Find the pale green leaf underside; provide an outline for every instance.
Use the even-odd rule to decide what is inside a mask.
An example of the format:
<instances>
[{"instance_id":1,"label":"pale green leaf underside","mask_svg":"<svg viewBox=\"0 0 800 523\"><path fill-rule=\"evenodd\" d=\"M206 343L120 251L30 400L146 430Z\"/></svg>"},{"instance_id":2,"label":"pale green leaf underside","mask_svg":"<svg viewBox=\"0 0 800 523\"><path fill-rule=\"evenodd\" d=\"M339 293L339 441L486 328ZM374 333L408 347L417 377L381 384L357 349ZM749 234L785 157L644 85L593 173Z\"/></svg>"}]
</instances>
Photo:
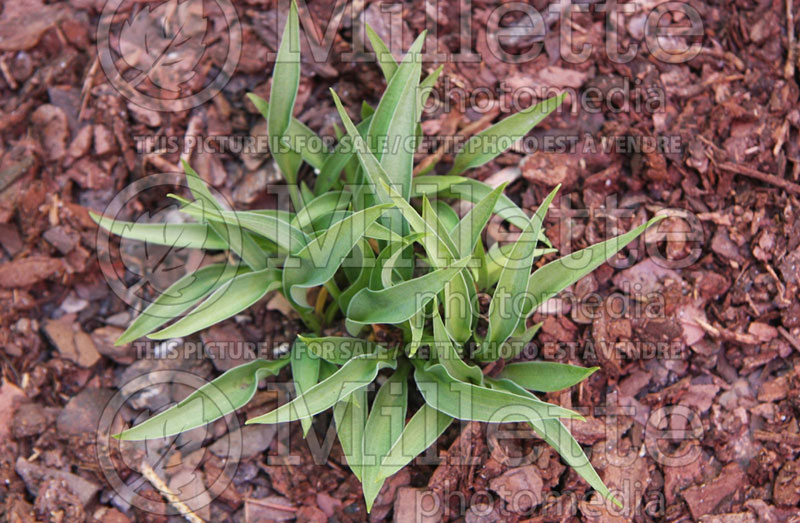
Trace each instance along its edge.
<instances>
[{"instance_id":1,"label":"pale green leaf underside","mask_svg":"<svg viewBox=\"0 0 800 523\"><path fill-rule=\"evenodd\" d=\"M114 437L123 440L141 440L168 437L209 423L243 406L251 400L256 391L259 380L270 375L275 375L290 361L287 359L269 361L265 360L257 360L241 365L226 372L211 382L204 385L175 406L162 412L142 423Z\"/></svg>"}]
</instances>

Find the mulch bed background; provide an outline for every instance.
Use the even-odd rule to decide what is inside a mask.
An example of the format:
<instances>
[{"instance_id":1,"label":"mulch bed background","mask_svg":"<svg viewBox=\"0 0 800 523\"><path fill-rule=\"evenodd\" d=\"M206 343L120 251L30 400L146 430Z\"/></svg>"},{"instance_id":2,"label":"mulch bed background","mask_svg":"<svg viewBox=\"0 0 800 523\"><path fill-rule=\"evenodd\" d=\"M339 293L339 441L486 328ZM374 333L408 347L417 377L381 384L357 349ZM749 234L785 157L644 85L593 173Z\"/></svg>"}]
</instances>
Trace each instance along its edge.
<instances>
[{"instance_id":1,"label":"mulch bed background","mask_svg":"<svg viewBox=\"0 0 800 523\"><path fill-rule=\"evenodd\" d=\"M790 521L800 506L800 396L800 214L800 111L796 69L786 64L791 45L786 2L721 1L694 4L703 20L702 52L688 63L670 64L656 59L644 45L642 27L655 2L642 2L619 19L620 50L638 44L636 56L625 64L610 61L604 49L604 12L574 13L571 23L576 46L594 44L592 57L576 65L558 57L559 21L550 18L542 54L519 66L498 61L486 48L484 27L496 2L472 1L475 47L483 62L447 62L440 83L465 89L534 86L605 92L630 83L630 103L663 92L663 102L650 109L603 104L599 112L562 112L547 119L532 135L592 138L676 136L680 147L665 152L609 150L510 152L469 174L477 178L511 182L506 192L525 209L534 209L556 183L564 184L545 225L555 247L575 250L630 229L663 208L682 210L692 219L672 218L645 238L666 259L681 260L695 252L692 263L676 268L659 267L645 253L643 240L628 269L606 264L572 288L574 296L600 295L593 310L560 300L532 320L545 322L535 341L536 357L602 368L581 386L547 398L586 413L588 423L571 425L605 482L619 490L626 513L600 502L550 448L518 426L524 437L505 439L480 424L453 425L438 442L439 461L412 464L389 480L370 517L411 521L415 499L441 500L440 512L430 520L513 521ZM183 370L210 379L238 362L218 359L137 360L134 346L113 347L113 341L131 319L130 308L108 287L95 254L97 231L87 211L101 212L120 189L149 174L178 170L180 152L138 151L133 136L264 135L264 121L244 96L248 91L268 96L279 11L273 1L236 2L245 47L234 77L212 101L186 112L154 112L132 104L110 86L96 60L95 31L102 0L6 2L0 15L0 348L3 383L0 393L0 504L8 521L167 520L124 503L101 474L93 440L100 414L118 386L153 370ZM328 460L316 464L297 423L286 432L267 427L248 428L241 461L226 490L196 514L210 520L365 521L362 493L335 442ZM296 116L322 135L332 135L338 119L327 89L333 86L356 116L363 100L375 104L384 84L376 64L344 62L337 57L350 49L351 27L346 15L327 63L304 63ZM271 205L265 188L279 178L268 154L193 152L188 159L206 180L242 210ZM302 325L271 295L242 315L211 328L191 341L249 341L274 346L292 341ZM218 422L208 430L205 447L179 446L170 450L164 482L200 491L225 468L212 447L226 429ZM426 135L451 135L481 119L487 126L501 111L453 108L424 115ZM458 49L459 2L439 1L439 32L428 37L427 48ZM124 413L128 422L187 393L178 387L163 387ZM403 3L404 46L425 27L425 2ZM131 445L112 456L129 481L138 478L144 447ZM198 86L221 65L224 42L213 40L196 68ZM132 204L132 217L170 205L165 191ZM263 390L239 418L274 408L276 395ZM384 34L389 23L377 3L366 3L366 20ZM137 251L123 245L112 262L134 274ZM323 29L333 2L310 2L310 11ZM513 501L514 492L540 492L534 504ZM143 482L140 495L164 502L151 482ZM331 419L326 413L314 425L321 441ZM286 444L298 461L282 464ZM474 458L469 466L455 463L456 457Z\"/></svg>"}]
</instances>

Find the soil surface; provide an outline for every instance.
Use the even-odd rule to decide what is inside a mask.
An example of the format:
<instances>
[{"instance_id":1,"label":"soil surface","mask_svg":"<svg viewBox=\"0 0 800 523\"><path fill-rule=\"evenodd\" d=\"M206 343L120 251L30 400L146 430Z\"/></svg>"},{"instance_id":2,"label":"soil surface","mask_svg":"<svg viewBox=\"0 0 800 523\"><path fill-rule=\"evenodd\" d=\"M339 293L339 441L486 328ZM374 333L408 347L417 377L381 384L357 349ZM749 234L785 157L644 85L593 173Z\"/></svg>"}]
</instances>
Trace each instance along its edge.
<instances>
[{"instance_id":1,"label":"soil surface","mask_svg":"<svg viewBox=\"0 0 800 523\"><path fill-rule=\"evenodd\" d=\"M136 140L140 137L264 136L266 123L244 94L268 96L274 55L287 7L270 0L235 1L243 47L231 79L210 101L180 111L147 109L123 96L101 64L97 25L107 19L129 48L112 66L136 69L149 57L135 14L175 3L126 4L111 18L103 0L5 2L0 17L0 509L7 521L180 521L171 492L186 501L190 518L219 521L439 521L797 521L800 504L800 201L800 118L797 39L800 2L729 0L691 4L703 24L699 35L654 37L669 51L697 44L693 59L671 63L646 44L645 25L658 2L634 2L611 23L622 59L609 52L606 13L597 5L560 17L535 0L547 30L544 38L506 37L502 48L516 55L540 44L539 56L515 65L492 53L494 1L472 0L469 14L456 1L408 1L386 10L377 2L354 2L354 8L386 39L405 49L431 18L439 22L426 39L426 50L456 53L462 44L459 21L473 17L466 45L483 59L426 61L425 73L444 63L437 94L493 92L486 104L455 103L426 112L422 128L428 138L472 134L497 121L519 89L532 86L597 97L601 102L552 115L534 130L538 151L520 145L469 175L493 184L508 182L507 194L531 211L558 182L563 185L545 223L552 244L565 254L629 230L665 208L673 215L626 251L627 259L605 264L534 314L543 327L522 357L601 367L587 382L569 392L547 394L547 399L583 412L588 421L570 426L605 482L616 491L624 509L603 502L556 453L522 425L453 424L427 455L388 480L370 516L337 441L324 452L330 413L319 416L308 444L299 425L242 427L244 419L275 407L279 395L265 387L240 414L168 443L118 445L103 436L187 395L197 378L211 379L253 355L239 351L212 358L197 357L197 343L250 341L254 350L284 348L303 327L282 300L270 295L245 313L171 346L112 345L148 294L176 277L168 270L146 270L139 262L168 254L179 269L204 262L193 253L161 251L115 240L103 245L88 211L104 212L124 187L158 173L177 172L184 158L238 210L276 205L267 186L281 179L267 151L199 146L177 149ZM347 7L326 60L314 61L307 44L295 116L323 136L334 136L338 119L327 89L333 86L355 117L363 100L375 105L385 84L376 63L344 59L353 48L354 13ZM139 90L156 97L177 81L197 92L223 70L230 41L222 12L208 7L202 32L183 36L202 44L196 58L144 78ZM120 218L149 220L175 213L169 192L183 193L177 181L163 182L127 197ZM441 159L436 172L446 172L453 152L433 145L418 154L419 165ZM324 31L334 3L322 0L300 10ZM583 60L566 60L558 40L570 33L574 52L591 43L593 52ZM117 390L142 386L134 400L114 410ZM666 22L688 28L689 14L667 12ZM502 26L525 26L520 14L501 16ZM657 137L667 140L665 148L630 147ZM508 239L504 225L495 222L489 236ZM239 454L232 467L227 450L234 442ZM288 369L270 382L287 382Z\"/></svg>"}]
</instances>

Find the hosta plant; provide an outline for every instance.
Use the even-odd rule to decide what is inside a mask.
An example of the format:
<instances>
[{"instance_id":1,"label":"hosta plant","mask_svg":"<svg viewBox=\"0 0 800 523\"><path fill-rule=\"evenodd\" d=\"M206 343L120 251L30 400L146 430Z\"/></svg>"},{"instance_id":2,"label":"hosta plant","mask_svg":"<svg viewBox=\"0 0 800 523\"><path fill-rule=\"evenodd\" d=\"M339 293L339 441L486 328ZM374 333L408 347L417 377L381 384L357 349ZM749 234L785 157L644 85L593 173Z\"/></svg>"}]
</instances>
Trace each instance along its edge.
<instances>
[{"instance_id":1,"label":"hosta plant","mask_svg":"<svg viewBox=\"0 0 800 523\"><path fill-rule=\"evenodd\" d=\"M513 360L537 331L527 321L539 305L583 277L640 235L654 220L620 236L546 264L531 273L535 259L551 250L541 228L556 187L530 217L503 194L503 187L492 188L462 173L487 163L527 133L560 104L559 96L505 118L467 140L446 175L413 175L415 143L419 140L421 108L441 69L422 79L420 54L424 36L418 37L399 64L372 30L367 31L388 85L376 108L364 103L359 124L354 123L332 91L344 129L335 148L328 151L315 133L292 116L300 75L298 15L292 4L274 68L269 102L251 94L250 99L267 119L272 156L285 177L293 210L229 211L189 166L184 164L192 200L179 198L194 223L139 224L93 216L101 227L126 238L230 253L226 263L207 265L177 281L134 320L117 342L125 344L143 336L158 340L187 336L244 311L272 291L281 292L307 328L286 354L272 360L257 359L228 371L177 405L118 435L123 441L169 436L206 424L242 407L254 396L260 380L290 365L297 395L291 401L246 423L274 423L298 420L308 432L313 416L331 408L347 463L362 484L368 510L386 479L431 445L454 420L526 423L596 490L608 499L614 499L561 419L583 419L578 413L540 400L533 392L559 391L579 383L595 370L547 361L531 361L483 366L498 360ZM486 248L480 235L494 214L521 230L515 242ZM299 181L298 174L304 162L314 169L313 184ZM462 217L449 203L461 200L473 204ZM375 325L389 335L376 342ZM372 381L381 381L374 394L368 394ZM408 418L408 405L422 405Z\"/></svg>"}]
</instances>

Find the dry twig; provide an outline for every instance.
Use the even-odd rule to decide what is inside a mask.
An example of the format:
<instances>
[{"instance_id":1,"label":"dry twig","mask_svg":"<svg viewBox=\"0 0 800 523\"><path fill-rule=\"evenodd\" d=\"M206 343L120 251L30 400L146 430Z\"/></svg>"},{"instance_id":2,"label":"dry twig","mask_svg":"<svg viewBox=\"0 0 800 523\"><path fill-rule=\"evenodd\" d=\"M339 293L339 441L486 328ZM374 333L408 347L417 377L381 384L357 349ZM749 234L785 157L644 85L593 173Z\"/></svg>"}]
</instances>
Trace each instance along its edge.
<instances>
[{"instance_id":1,"label":"dry twig","mask_svg":"<svg viewBox=\"0 0 800 523\"><path fill-rule=\"evenodd\" d=\"M771 174L763 173L755 169L749 167L728 162L718 163L718 167L724 170L753 178L783 189L796 195L800 195L800 186L798 184Z\"/></svg>"}]
</instances>

